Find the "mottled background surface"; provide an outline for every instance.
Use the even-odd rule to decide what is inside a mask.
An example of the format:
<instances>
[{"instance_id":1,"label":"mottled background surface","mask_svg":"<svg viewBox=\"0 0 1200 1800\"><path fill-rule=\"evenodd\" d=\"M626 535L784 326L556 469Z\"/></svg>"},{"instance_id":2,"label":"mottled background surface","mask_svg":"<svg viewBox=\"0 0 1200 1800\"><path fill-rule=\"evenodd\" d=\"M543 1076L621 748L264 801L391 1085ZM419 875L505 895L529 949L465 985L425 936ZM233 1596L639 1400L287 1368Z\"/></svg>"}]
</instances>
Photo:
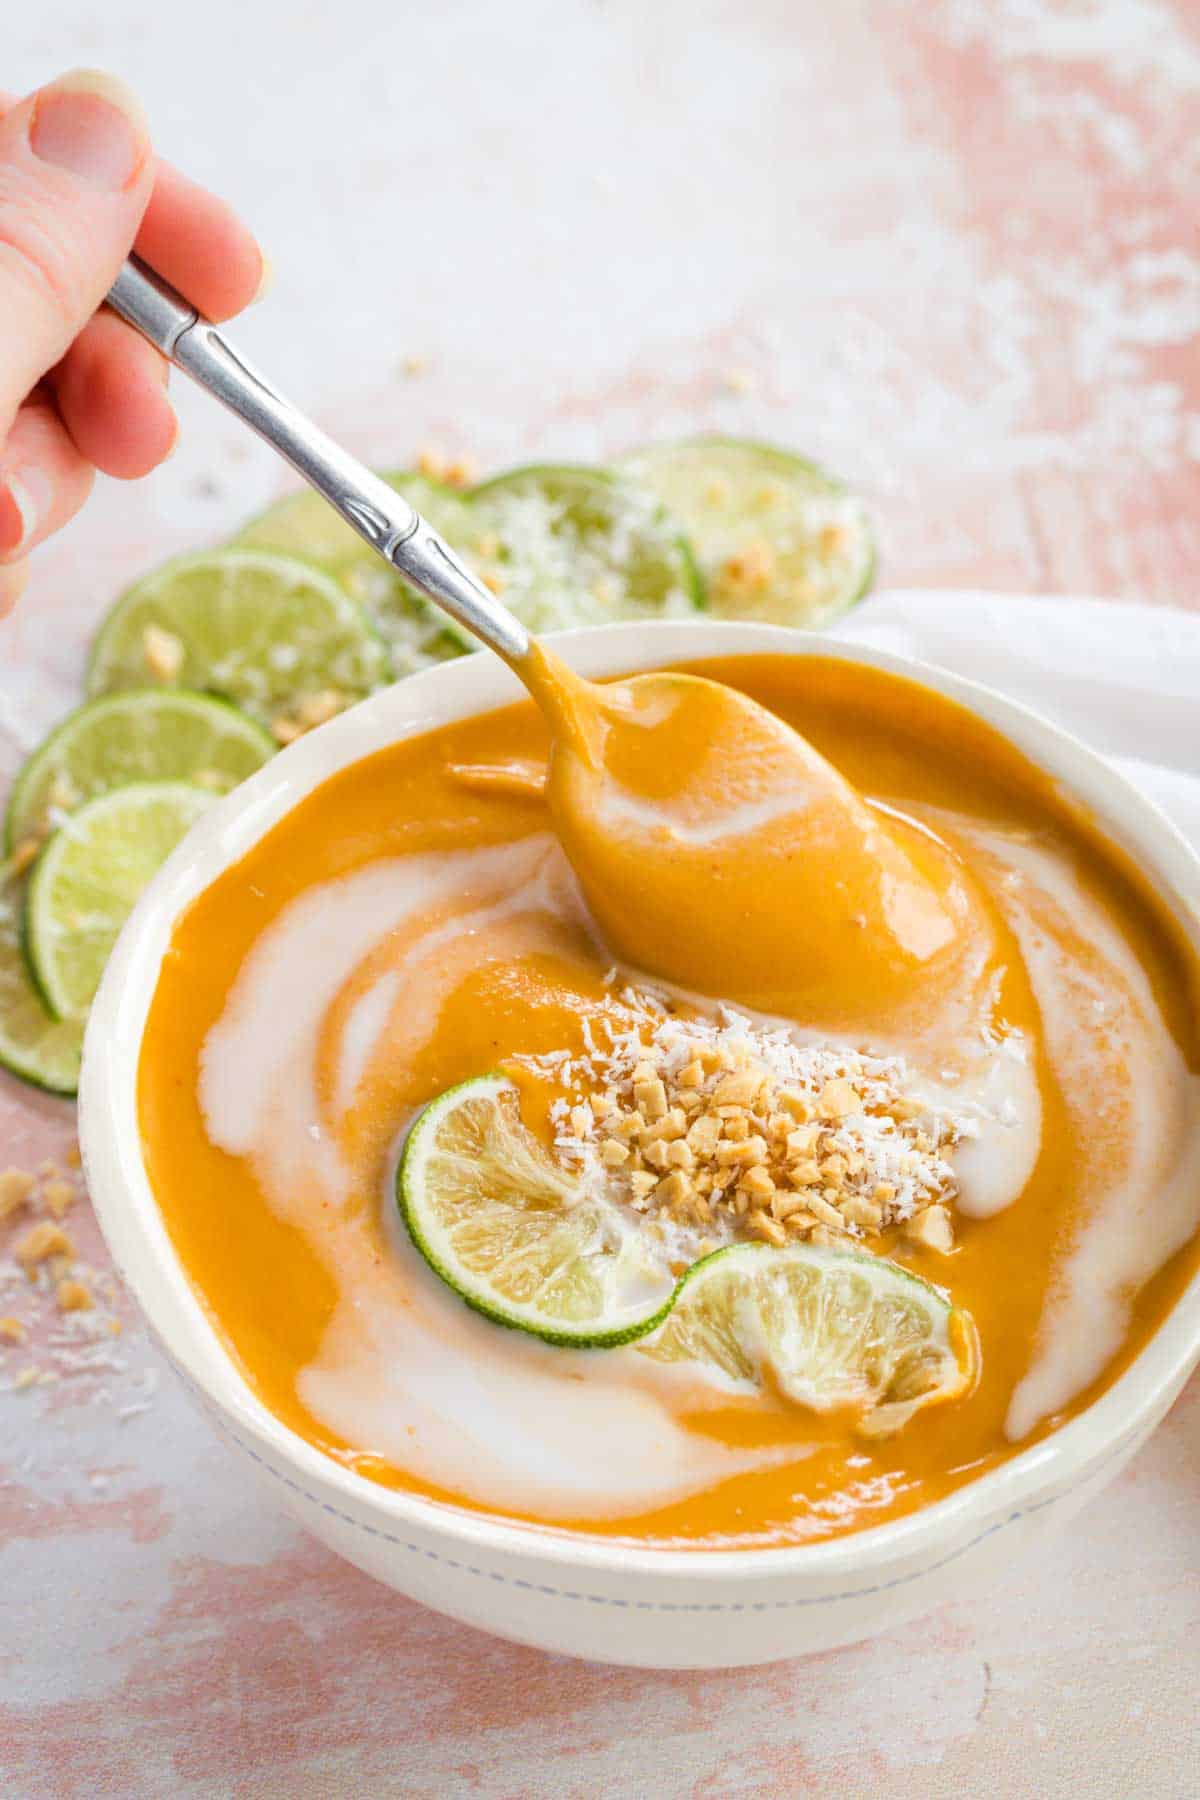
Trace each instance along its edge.
<instances>
[{"instance_id":1,"label":"mottled background surface","mask_svg":"<svg viewBox=\"0 0 1200 1800\"><path fill-rule=\"evenodd\" d=\"M867 492L880 518L889 584L1102 593L1159 606L1194 606L1200 512L1200 270L1195 227L1200 128L1200 10L1185 0L440 0L348 0L326 7L214 0L198 11L55 0L9 10L0 85L20 90L80 61L114 66L144 89L164 151L240 200L274 258L277 286L239 335L284 386L361 451L397 463L429 445L491 465L528 456L593 456L637 438L708 426L772 435L827 459ZM1200 1618L1200 1391L1194 1386L1115 1490L984 1605L956 1608L873 1644L760 1672L660 1676L587 1667L513 1649L438 1619L344 1568L278 1518L164 1374L125 1302L112 1299L124 1331L85 1355L53 1325L1 1361L0 1490L0 1790L8 1795L612 1797L843 1795L1179 1796L1195 1793L1195 1649ZM0 777L76 693L86 630L125 580L168 552L219 537L276 491L274 462L200 399L184 394L185 438L171 464L139 489L105 485L87 516L38 560L32 596L0 634ZM0 1080L0 1165L62 1158L73 1136L69 1111ZM69 1217L83 1254L101 1269L104 1256L82 1203ZM17 1389L26 1366L58 1378Z\"/></svg>"}]
</instances>

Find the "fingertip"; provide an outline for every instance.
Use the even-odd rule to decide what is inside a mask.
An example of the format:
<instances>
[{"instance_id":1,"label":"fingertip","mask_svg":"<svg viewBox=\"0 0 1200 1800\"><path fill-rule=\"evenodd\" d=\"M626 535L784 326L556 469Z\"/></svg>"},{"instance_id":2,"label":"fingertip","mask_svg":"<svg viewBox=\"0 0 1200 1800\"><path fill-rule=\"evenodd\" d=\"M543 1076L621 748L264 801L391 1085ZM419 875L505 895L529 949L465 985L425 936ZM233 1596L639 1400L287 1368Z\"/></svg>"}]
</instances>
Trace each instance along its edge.
<instances>
[{"instance_id":1,"label":"fingertip","mask_svg":"<svg viewBox=\"0 0 1200 1800\"><path fill-rule=\"evenodd\" d=\"M253 234L226 203L167 164L159 162L153 191L135 244L139 254L208 317L218 321L232 317L260 296L270 278L267 262Z\"/></svg>"},{"instance_id":2,"label":"fingertip","mask_svg":"<svg viewBox=\"0 0 1200 1800\"><path fill-rule=\"evenodd\" d=\"M27 585L28 577L28 562L22 562L0 566L0 619L7 617L12 611Z\"/></svg>"},{"instance_id":3,"label":"fingertip","mask_svg":"<svg viewBox=\"0 0 1200 1800\"><path fill-rule=\"evenodd\" d=\"M62 417L80 453L104 473L118 479L137 479L158 466L174 450L179 430L177 417L166 393L167 364L149 344L115 315L103 312L94 318L69 351L55 375L55 388Z\"/></svg>"}]
</instances>

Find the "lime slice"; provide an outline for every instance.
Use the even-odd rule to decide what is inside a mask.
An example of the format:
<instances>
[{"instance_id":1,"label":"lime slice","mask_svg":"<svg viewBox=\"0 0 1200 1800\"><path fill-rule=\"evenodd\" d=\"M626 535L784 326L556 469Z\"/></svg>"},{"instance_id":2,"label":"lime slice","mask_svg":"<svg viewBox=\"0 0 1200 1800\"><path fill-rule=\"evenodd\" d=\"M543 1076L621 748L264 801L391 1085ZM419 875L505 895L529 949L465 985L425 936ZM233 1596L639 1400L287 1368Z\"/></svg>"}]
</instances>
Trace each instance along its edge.
<instances>
[{"instance_id":1,"label":"lime slice","mask_svg":"<svg viewBox=\"0 0 1200 1800\"><path fill-rule=\"evenodd\" d=\"M719 1251L695 1264L681 1282L675 1306L659 1333L639 1349L660 1361L703 1363L740 1389L772 1386L792 1402L819 1412L853 1409L868 1435L883 1435L900 1427L918 1409L961 1396L974 1382L977 1357L974 1323L936 1287L881 1256L800 1245L781 1248L744 1244Z\"/></svg>"},{"instance_id":2,"label":"lime slice","mask_svg":"<svg viewBox=\"0 0 1200 1800\"><path fill-rule=\"evenodd\" d=\"M214 797L203 789L178 782L133 784L91 800L51 837L34 866L26 894L23 947L35 982L48 1010L58 1019L82 1019L90 1006L112 946L143 888Z\"/></svg>"},{"instance_id":3,"label":"lime slice","mask_svg":"<svg viewBox=\"0 0 1200 1800\"><path fill-rule=\"evenodd\" d=\"M180 689L127 690L93 701L73 712L28 759L15 780L5 818L5 845L10 856L22 842L44 838L61 817L97 795L131 783L149 780L187 780L216 793L228 791L264 763L277 747L263 728L225 701Z\"/></svg>"},{"instance_id":4,"label":"lime slice","mask_svg":"<svg viewBox=\"0 0 1200 1800\"><path fill-rule=\"evenodd\" d=\"M161 683L214 692L230 699L268 726L283 718L302 716L305 704L331 694L340 705L361 697L388 678L387 652L358 605L328 573L298 559L261 551L227 549L176 559L147 576L120 599L103 624L93 647L88 676L89 695Z\"/></svg>"},{"instance_id":5,"label":"lime slice","mask_svg":"<svg viewBox=\"0 0 1200 1800\"><path fill-rule=\"evenodd\" d=\"M576 466L541 466L512 470L472 490L472 535L454 544L506 605L535 632L623 619L691 615L700 603L702 591L679 526L656 497L640 487L619 480L609 471Z\"/></svg>"},{"instance_id":6,"label":"lime slice","mask_svg":"<svg viewBox=\"0 0 1200 1800\"><path fill-rule=\"evenodd\" d=\"M635 451L620 464L624 474L656 495L679 520L698 560L712 610L721 616L816 628L829 623L863 597L872 583L875 565L874 536L863 504L818 465L782 450L744 440L714 437Z\"/></svg>"},{"instance_id":7,"label":"lime slice","mask_svg":"<svg viewBox=\"0 0 1200 1800\"><path fill-rule=\"evenodd\" d=\"M516 1086L501 1075L488 1075L464 1083L437 1098L420 1114L407 1139L397 1178L398 1203L412 1240L432 1269L473 1309L500 1324L521 1330L554 1344L587 1347L615 1346L643 1335L664 1317L676 1284L664 1264L653 1264L630 1223L555 1162L521 1123Z\"/></svg>"},{"instance_id":8,"label":"lime slice","mask_svg":"<svg viewBox=\"0 0 1200 1800\"><path fill-rule=\"evenodd\" d=\"M318 493L308 488L283 498L241 530L234 542L239 547L262 548L308 559L323 566L363 606L389 650L394 674L402 675L463 652L457 629L450 630L445 616L392 570ZM455 490L418 473L399 471L382 476L449 540L459 542L466 534L467 505Z\"/></svg>"},{"instance_id":9,"label":"lime slice","mask_svg":"<svg viewBox=\"0 0 1200 1800\"><path fill-rule=\"evenodd\" d=\"M22 952L20 928L24 883L0 877L0 1065L24 1081L55 1094L71 1096L76 1092L82 1050L83 1026L79 1021L58 1022L50 1016L31 982Z\"/></svg>"}]
</instances>

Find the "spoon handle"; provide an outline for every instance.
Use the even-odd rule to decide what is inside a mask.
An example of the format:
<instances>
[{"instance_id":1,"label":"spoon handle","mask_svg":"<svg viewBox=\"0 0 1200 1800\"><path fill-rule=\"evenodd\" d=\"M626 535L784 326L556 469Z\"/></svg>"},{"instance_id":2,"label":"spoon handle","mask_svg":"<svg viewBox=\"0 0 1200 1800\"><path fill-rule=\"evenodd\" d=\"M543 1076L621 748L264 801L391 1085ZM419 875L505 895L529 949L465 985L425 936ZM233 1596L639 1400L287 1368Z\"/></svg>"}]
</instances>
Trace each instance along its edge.
<instances>
[{"instance_id":1,"label":"spoon handle","mask_svg":"<svg viewBox=\"0 0 1200 1800\"><path fill-rule=\"evenodd\" d=\"M272 445L368 544L411 583L506 660L520 659L528 652L530 640L523 626L469 571L445 541L398 492L341 448L257 373L214 326L150 269L132 257L123 267L107 297L109 305L154 344L169 359Z\"/></svg>"}]
</instances>

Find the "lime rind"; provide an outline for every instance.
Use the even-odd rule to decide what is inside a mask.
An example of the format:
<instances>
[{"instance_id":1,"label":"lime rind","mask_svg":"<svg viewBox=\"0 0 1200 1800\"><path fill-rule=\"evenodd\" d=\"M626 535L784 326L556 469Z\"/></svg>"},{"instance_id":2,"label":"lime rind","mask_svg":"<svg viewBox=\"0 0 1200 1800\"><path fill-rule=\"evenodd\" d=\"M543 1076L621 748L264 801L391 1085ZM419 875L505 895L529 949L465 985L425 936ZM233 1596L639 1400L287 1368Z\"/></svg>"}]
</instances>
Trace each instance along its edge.
<instances>
[{"instance_id":1,"label":"lime rind","mask_svg":"<svg viewBox=\"0 0 1200 1800\"><path fill-rule=\"evenodd\" d=\"M48 1012L30 978L21 944L21 928L25 883L0 872L0 1066L24 1082L52 1094L69 1098L76 1094L82 1053L83 1025L80 1021L56 1021Z\"/></svg>"},{"instance_id":2,"label":"lime rind","mask_svg":"<svg viewBox=\"0 0 1200 1800\"><path fill-rule=\"evenodd\" d=\"M699 563L712 610L718 615L811 628L826 626L862 599L871 587L876 571L876 540L867 510L840 480L815 462L773 445L732 437L712 435L631 452L618 466L628 477L655 492L679 520Z\"/></svg>"},{"instance_id":3,"label":"lime rind","mask_svg":"<svg viewBox=\"0 0 1200 1800\"><path fill-rule=\"evenodd\" d=\"M773 1385L789 1401L821 1413L851 1408L872 1436L897 1428L924 1406L961 1397L974 1382L977 1356L973 1323L941 1289L888 1259L864 1252L799 1244L785 1247L739 1244L718 1251L696 1263L681 1280L671 1312L659 1332L638 1349L661 1362L698 1362L741 1392Z\"/></svg>"},{"instance_id":4,"label":"lime rind","mask_svg":"<svg viewBox=\"0 0 1200 1800\"><path fill-rule=\"evenodd\" d=\"M21 946L31 979L48 1013L57 1020L84 1020L113 944L145 885L216 796L208 791L182 782L132 783L88 802L48 839L29 875L21 923Z\"/></svg>"},{"instance_id":5,"label":"lime rind","mask_svg":"<svg viewBox=\"0 0 1200 1800\"><path fill-rule=\"evenodd\" d=\"M148 780L196 780L216 793L227 791L273 756L277 746L265 729L224 699L178 688L129 689L85 703L66 717L28 758L15 779L5 814L4 843L9 856L25 840L44 838L57 813L69 811L114 788Z\"/></svg>"},{"instance_id":6,"label":"lime rind","mask_svg":"<svg viewBox=\"0 0 1200 1800\"><path fill-rule=\"evenodd\" d=\"M349 703L384 683L389 671L386 647L369 622L365 611L328 572L312 563L266 550L223 549L174 559L134 584L109 612L92 647L87 683L90 696L153 684L147 634L154 628L178 645L179 667L162 683L225 696L269 728L282 717L290 717L307 697L333 692Z\"/></svg>"},{"instance_id":7,"label":"lime rind","mask_svg":"<svg viewBox=\"0 0 1200 1800\"><path fill-rule=\"evenodd\" d=\"M676 1285L665 1267L650 1263L637 1237L613 1206L590 1194L546 1152L521 1123L515 1084L495 1073L467 1081L439 1096L422 1111L409 1133L397 1172L396 1191L401 1214L413 1243L431 1268L467 1305L495 1323L567 1348L609 1348L628 1343L654 1329L669 1309Z\"/></svg>"}]
</instances>

